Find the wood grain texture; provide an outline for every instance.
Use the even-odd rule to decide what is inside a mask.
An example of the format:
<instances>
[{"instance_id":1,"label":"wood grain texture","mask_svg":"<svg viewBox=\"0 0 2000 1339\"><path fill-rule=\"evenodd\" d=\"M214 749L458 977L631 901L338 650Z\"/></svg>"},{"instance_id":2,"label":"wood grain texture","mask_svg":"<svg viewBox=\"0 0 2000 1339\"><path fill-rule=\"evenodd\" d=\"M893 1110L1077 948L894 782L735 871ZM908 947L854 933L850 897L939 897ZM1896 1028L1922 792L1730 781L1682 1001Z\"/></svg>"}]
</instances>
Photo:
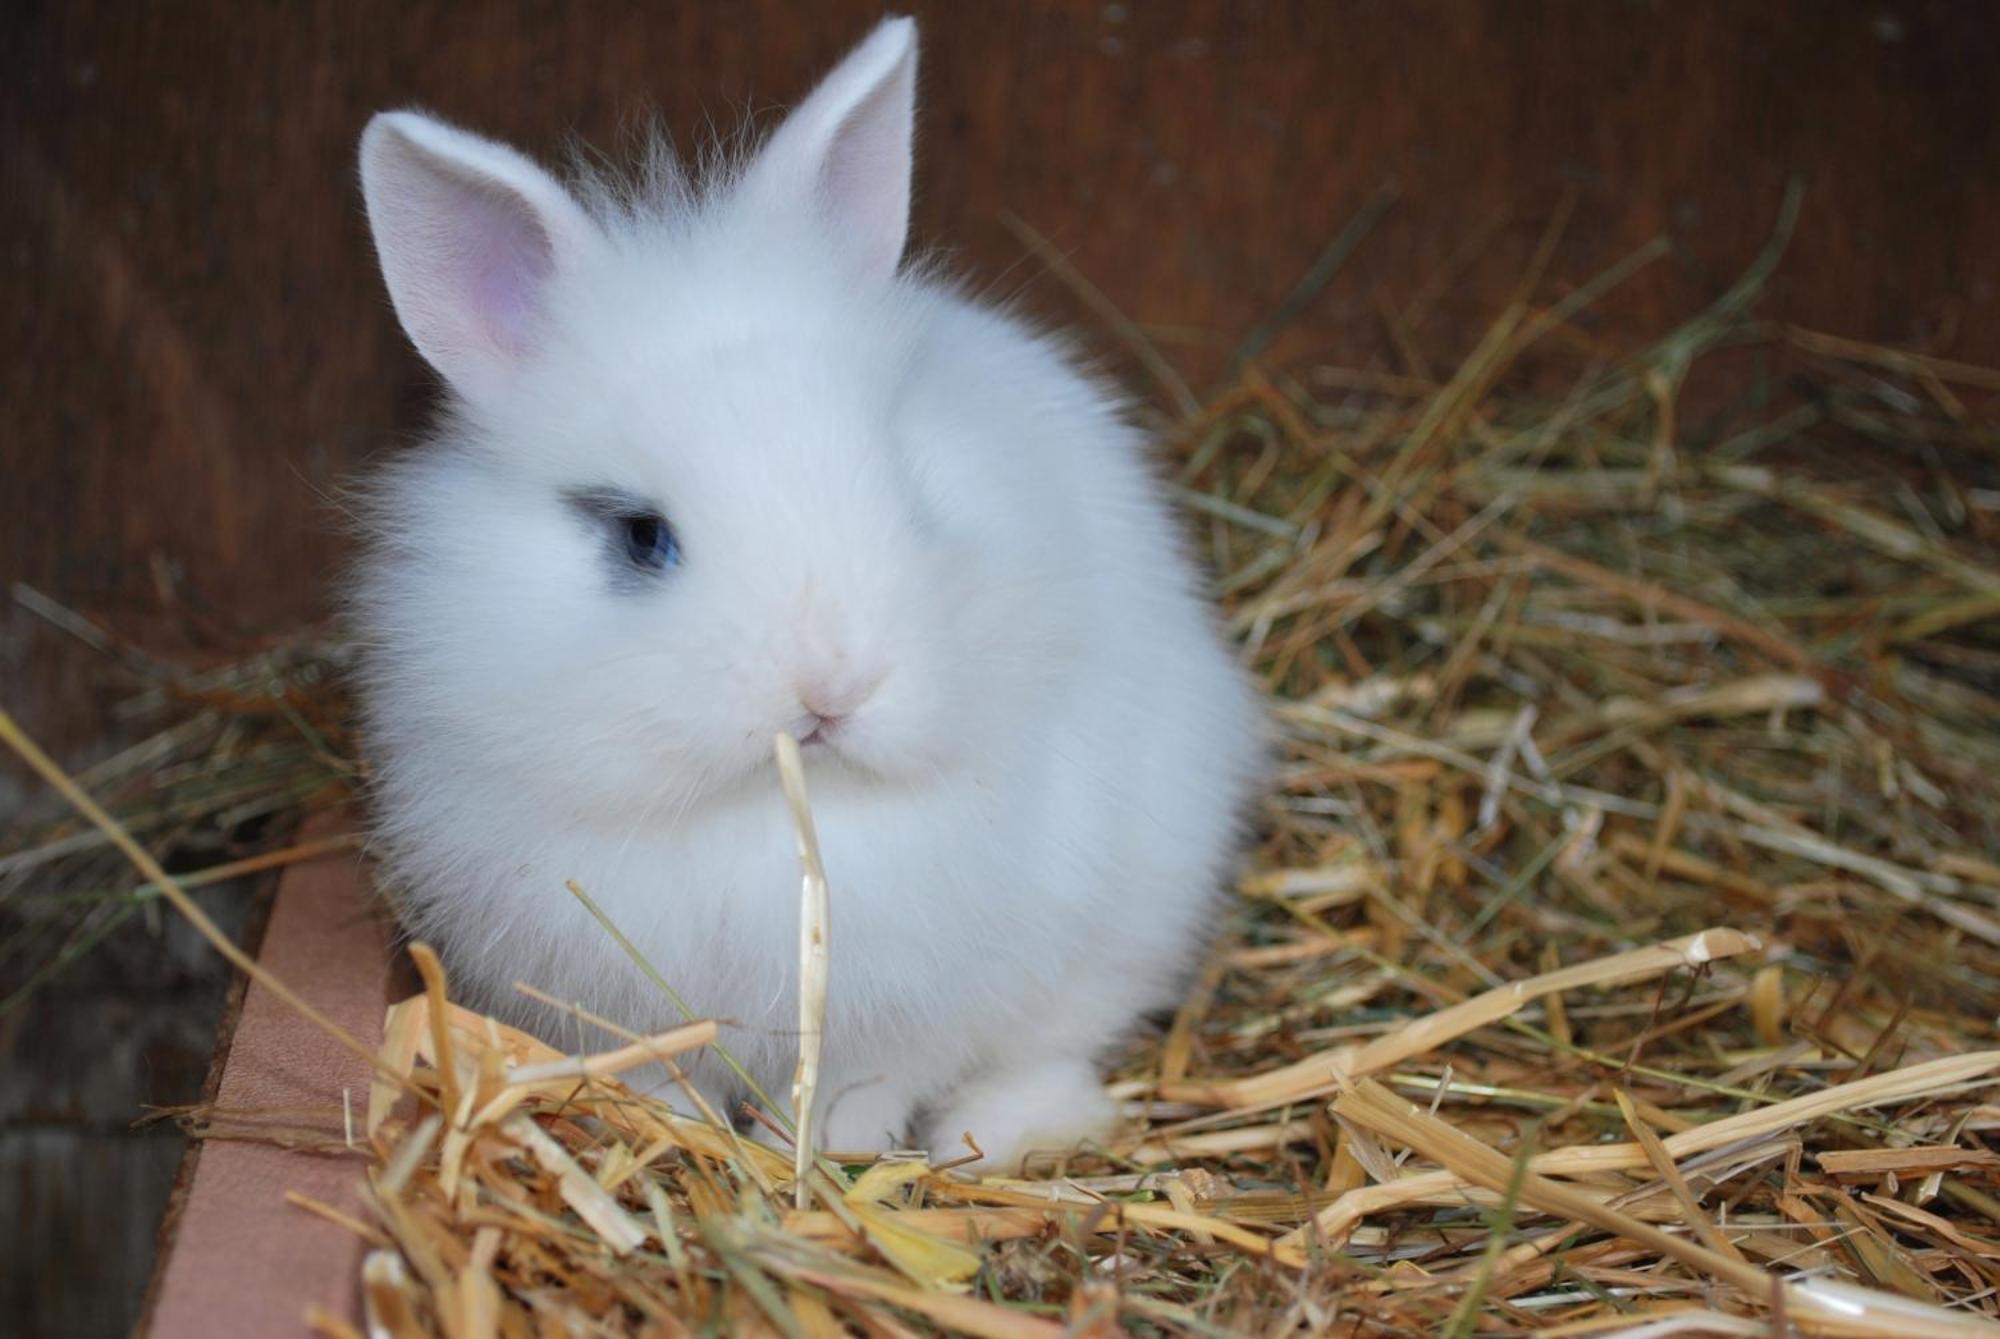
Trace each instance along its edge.
<instances>
[{"instance_id":1,"label":"wood grain texture","mask_svg":"<svg viewBox=\"0 0 2000 1339\"><path fill-rule=\"evenodd\" d=\"M1060 320L1080 313L998 220L1009 210L1040 230L1134 319L1229 343L1271 310L1336 230L1387 181L1398 202L1277 352L1390 363L1382 316L1430 286L1423 345L1447 355L1496 310L1557 201L1572 191L1576 214L1552 274L1577 281L1663 230L1678 250L1600 314L1605 332L1640 331L1693 309L1725 282L1764 238L1789 175L1809 182L1807 212L1767 310L1846 335L1914 343L1969 360L2000 361L2000 9L1981 0L1535 0L1312 4L915 3L924 25L918 239L948 246L971 273ZM608 147L650 107L687 142L793 100L881 12L875 3L547 3L133 4L16 2L0 45L0 400L0 577L24 580L149 641L228 641L321 613L346 546L332 492L374 452L400 449L431 391L382 298L354 189L353 143L370 112L415 102L546 155L572 134ZM11 607L0 615L0 678L31 723L78 747L92 735L103 698L69 646ZM1217 366L1212 349L1169 345L1198 376Z\"/></svg>"},{"instance_id":2,"label":"wood grain texture","mask_svg":"<svg viewBox=\"0 0 2000 1339\"><path fill-rule=\"evenodd\" d=\"M359 1323L358 1282L365 1244L347 1230L286 1203L287 1192L300 1193L351 1215L360 1214L360 1157L306 1153L252 1140L220 1138L202 1143L139 1330L154 1339L259 1339L308 1334L303 1309L313 1303ZM258 955L259 964L369 1046L379 1045L391 985L390 928L358 859L344 853L293 867L283 873ZM219 1110L234 1113L282 1112L270 1121L335 1142L345 1134L343 1093L351 1095L352 1112L365 1112L371 1069L261 985L253 982L226 1045L215 1100ZM331 836L341 824L323 819L305 829L308 836Z\"/></svg>"}]
</instances>

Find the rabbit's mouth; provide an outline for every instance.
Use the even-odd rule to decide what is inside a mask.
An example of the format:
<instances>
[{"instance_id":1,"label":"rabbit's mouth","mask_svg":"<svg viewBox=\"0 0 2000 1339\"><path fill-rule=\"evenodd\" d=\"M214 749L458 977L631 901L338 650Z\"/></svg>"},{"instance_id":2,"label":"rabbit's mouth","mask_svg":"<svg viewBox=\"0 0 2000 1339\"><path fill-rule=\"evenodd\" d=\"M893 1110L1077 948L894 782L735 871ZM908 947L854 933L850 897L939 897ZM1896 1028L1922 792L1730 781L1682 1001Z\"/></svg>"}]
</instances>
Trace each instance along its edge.
<instances>
[{"instance_id":1,"label":"rabbit's mouth","mask_svg":"<svg viewBox=\"0 0 2000 1339\"><path fill-rule=\"evenodd\" d=\"M839 715L830 715L808 709L784 729L803 749L821 752L832 752L849 718Z\"/></svg>"}]
</instances>

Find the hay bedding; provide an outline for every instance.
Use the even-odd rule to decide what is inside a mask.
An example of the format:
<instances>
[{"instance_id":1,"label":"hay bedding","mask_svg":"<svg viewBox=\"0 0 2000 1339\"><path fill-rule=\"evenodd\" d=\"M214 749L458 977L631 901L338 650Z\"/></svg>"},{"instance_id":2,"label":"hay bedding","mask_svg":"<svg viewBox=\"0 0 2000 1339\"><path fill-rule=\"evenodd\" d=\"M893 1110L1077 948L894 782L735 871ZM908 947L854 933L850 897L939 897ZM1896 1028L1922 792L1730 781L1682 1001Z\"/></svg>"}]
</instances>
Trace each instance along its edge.
<instances>
[{"instance_id":1,"label":"hay bedding","mask_svg":"<svg viewBox=\"0 0 2000 1339\"><path fill-rule=\"evenodd\" d=\"M2000 1332L1999 1106L2000 922L2000 435L1992 415L2000 374L1756 322L1747 314L1776 246L1713 309L1639 353L1599 349L1571 319L1658 249L1552 301L1523 293L1449 376L1308 367L1283 378L1254 367L1170 430L1176 481L1217 573L1230 628L1271 688L1287 748L1261 838L1218 947L1165 1034L1134 1045L1113 1079L1134 1121L1113 1146L1055 1154L1018 1180L952 1170L965 1149L868 1161L795 1159L735 1135L723 1113L634 1097L620 1073L729 1035L704 1021L578 1057L455 1007L436 959L416 949L426 991L392 1010L373 1091L292 1130L293 1141L353 1159L366 1187L368 1331L382 1335L1296 1333L1966 1334ZM129 836L224 830L250 810L321 804L347 788L339 699L325 687L325 650L294 647L171 689L195 714L88 781L117 819L38 761L96 824L40 835L5 858L14 893L125 849L149 883L84 905L42 897L55 971L111 916L187 897ZM1691 422L1681 408L1718 356L1755 365L1757 395ZM839 961L839 870L830 870L831 938L806 929L801 947ZM241 1134L251 1113L202 1110L180 1115L207 1136Z\"/></svg>"}]
</instances>

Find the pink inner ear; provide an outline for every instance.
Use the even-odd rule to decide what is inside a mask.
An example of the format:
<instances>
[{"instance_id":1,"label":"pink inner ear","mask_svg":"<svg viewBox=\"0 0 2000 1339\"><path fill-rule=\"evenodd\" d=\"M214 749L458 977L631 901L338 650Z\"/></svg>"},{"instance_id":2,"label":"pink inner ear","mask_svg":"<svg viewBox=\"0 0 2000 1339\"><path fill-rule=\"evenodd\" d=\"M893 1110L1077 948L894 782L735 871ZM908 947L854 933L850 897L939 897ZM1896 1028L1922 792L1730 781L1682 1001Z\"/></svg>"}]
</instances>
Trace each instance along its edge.
<instances>
[{"instance_id":1,"label":"pink inner ear","mask_svg":"<svg viewBox=\"0 0 2000 1339\"><path fill-rule=\"evenodd\" d=\"M539 298L555 266L552 243L546 231L519 197L487 191L470 191L463 197L460 233L463 249L458 259L478 327L495 348L512 357L528 352L541 311Z\"/></svg>"},{"instance_id":2,"label":"pink inner ear","mask_svg":"<svg viewBox=\"0 0 2000 1339\"><path fill-rule=\"evenodd\" d=\"M821 171L822 199L834 219L839 220L875 271L893 273L905 246L908 223L911 164L910 79L905 74L891 77L851 111L833 133Z\"/></svg>"}]
</instances>

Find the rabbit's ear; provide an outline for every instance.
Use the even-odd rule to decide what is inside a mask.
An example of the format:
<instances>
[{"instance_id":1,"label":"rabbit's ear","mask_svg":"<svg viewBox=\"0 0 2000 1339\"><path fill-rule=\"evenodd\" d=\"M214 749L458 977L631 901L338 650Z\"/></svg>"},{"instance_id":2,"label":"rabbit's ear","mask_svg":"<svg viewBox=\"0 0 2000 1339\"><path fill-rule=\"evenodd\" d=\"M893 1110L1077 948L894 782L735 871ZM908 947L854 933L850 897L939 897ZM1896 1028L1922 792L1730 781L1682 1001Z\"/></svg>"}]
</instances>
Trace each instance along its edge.
<instances>
[{"instance_id":1,"label":"rabbit's ear","mask_svg":"<svg viewBox=\"0 0 2000 1339\"><path fill-rule=\"evenodd\" d=\"M504 386L536 344L548 283L598 237L595 226L574 198L550 175L515 151L414 111L379 113L368 125L361 140L361 178L366 207L385 280L401 324L420 352L463 396L476 399Z\"/></svg>"},{"instance_id":2,"label":"rabbit's ear","mask_svg":"<svg viewBox=\"0 0 2000 1339\"><path fill-rule=\"evenodd\" d=\"M765 208L811 208L870 272L887 275L895 271L905 245L910 205L916 41L915 20L898 16L884 21L785 119L750 169L749 183L759 190Z\"/></svg>"}]
</instances>

